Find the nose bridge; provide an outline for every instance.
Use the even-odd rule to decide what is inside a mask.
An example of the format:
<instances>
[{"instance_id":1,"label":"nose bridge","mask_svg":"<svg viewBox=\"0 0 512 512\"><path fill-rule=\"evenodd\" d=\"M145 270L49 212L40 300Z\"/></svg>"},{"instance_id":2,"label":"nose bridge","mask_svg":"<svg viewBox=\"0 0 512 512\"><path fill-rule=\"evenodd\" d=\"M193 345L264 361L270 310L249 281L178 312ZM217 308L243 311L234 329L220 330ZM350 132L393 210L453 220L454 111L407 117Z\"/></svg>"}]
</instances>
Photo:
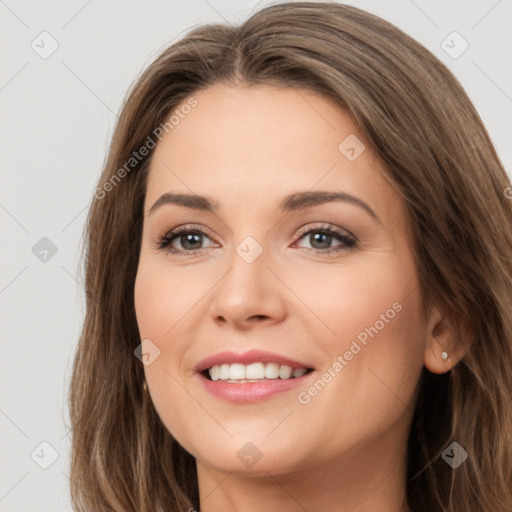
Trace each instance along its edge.
<instances>
[{"instance_id":1,"label":"nose bridge","mask_svg":"<svg viewBox=\"0 0 512 512\"><path fill-rule=\"evenodd\" d=\"M266 266L271 266L271 257L270 250L252 236L246 236L234 249L232 256L229 261L230 268L215 288L214 299L212 305L212 314L215 319L222 315L225 320L240 324L254 316L276 318L281 316L284 309L275 277Z\"/></svg>"},{"instance_id":2,"label":"nose bridge","mask_svg":"<svg viewBox=\"0 0 512 512\"><path fill-rule=\"evenodd\" d=\"M263 241L261 236L257 237L261 240L259 242L254 236L248 235L236 246L235 251L239 258L243 260L247 265L251 265L259 260L260 260L259 268L262 260L267 258L260 258L264 252L268 252L268 247L266 250L263 245L265 242Z\"/></svg>"},{"instance_id":3,"label":"nose bridge","mask_svg":"<svg viewBox=\"0 0 512 512\"><path fill-rule=\"evenodd\" d=\"M240 243L234 247L234 252L231 259L231 269L227 277L231 288L241 293L250 292L253 297L259 295L261 285L269 285L268 276L269 272L266 266L269 262L270 253L268 247L264 247L255 237L249 235L242 239Z\"/></svg>"}]
</instances>

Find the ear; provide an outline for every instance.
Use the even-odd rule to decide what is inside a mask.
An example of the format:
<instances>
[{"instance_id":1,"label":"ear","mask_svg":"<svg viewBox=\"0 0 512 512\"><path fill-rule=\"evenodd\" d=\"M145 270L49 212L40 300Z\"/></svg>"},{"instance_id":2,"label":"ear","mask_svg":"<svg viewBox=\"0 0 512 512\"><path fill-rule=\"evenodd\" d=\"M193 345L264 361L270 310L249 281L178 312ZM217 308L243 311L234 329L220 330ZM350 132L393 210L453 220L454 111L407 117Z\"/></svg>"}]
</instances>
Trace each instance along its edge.
<instances>
[{"instance_id":1,"label":"ear","mask_svg":"<svg viewBox=\"0 0 512 512\"><path fill-rule=\"evenodd\" d=\"M428 324L427 339L424 356L424 366L431 372L437 374L442 374L449 371L465 356L471 345L471 341L468 329L458 330L437 308L433 308ZM447 357L443 359L442 354L446 353Z\"/></svg>"}]
</instances>

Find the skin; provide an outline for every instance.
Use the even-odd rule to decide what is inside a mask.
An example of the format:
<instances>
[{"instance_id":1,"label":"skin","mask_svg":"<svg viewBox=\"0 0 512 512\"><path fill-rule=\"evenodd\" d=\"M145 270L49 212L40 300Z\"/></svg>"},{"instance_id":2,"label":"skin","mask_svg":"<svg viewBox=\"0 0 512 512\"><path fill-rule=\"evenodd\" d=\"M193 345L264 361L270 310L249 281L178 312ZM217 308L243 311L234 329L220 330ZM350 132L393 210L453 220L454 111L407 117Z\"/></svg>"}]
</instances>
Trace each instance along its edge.
<instances>
[{"instance_id":1,"label":"skin","mask_svg":"<svg viewBox=\"0 0 512 512\"><path fill-rule=\"evenodd\" d=\"M369 146L352 162L337 147L350 133L365 141L355 122L331 100L311 91L287 88L216 85L193 95L199 104L157 144L150 167L145 201L143 236L135 288L135 308L141 339L150 339L161 353L144 371L150 395L162 422L178 442L196 458L202 511L260 511L263 502L267 511L293 512L318 510L395 512L408 509L404 504L406 477L406 447L416 395L417 385L423 365L436 374L448 371L463 355L452 337L441 313L435 309L428 319L423 314L416 265L406 235L410 228L404 202L379 170L381 164ZM214 397L205 390L193 368L202 359L223 350L242 352L251 349L269 350L309 364L316 369L308 384L258 403L236 404ZM296 396L306 390L348 350L358 335L377 321L396 302L402 307L364 347L305 405ZM332 202L284 214L276 207L283 196L297 191L343 191L363 200L378 215L378 222L363 208L347 202ZM167 203L149 214L151 206L165 192L205 194L220 204L216 214ZM345 230L357 239L357 246L328 254L344 244L334 234L331 242L314 242L313 233L297 236L300 228L316 228L323 223ZM157 248L158 238L176 227L193 224L207 233L190 245L178 235L172 247L188 254L178 255ZM248 235L255 239L263 252L249 264L235 250ZM250 441L262 456L249 468L236 454ZM440 359L443 349L451 355L447 360Z\"/></svg>"}]
</instances>

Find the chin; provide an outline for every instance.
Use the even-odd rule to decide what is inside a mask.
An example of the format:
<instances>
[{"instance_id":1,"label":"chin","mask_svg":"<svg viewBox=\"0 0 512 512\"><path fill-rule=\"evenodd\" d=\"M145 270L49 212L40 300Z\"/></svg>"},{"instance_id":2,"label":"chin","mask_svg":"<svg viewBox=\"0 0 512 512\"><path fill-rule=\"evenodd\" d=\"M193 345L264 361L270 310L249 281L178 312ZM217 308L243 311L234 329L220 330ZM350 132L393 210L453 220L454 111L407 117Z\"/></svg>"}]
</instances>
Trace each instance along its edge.
<instances>
[{"instance_id":1,"label":"chin","mask_svg":"<svg viewBox=\"0 0 512 512\"><path fill-rule=\"evenodd\" d=\"M210 446L200 447L196 450L192 448L187 450L195 457L198 462L212 467L219 472L228 473L235 473L255 477L265 477L293 472L301 462L295 449L283 444L282 440L276 437L275 442L259 442L243 441L239 438L231 439L226 443L218 443L214 441L215 447ZM294 457L289 456L294 453Z\"/></svg>"}]
</instances>

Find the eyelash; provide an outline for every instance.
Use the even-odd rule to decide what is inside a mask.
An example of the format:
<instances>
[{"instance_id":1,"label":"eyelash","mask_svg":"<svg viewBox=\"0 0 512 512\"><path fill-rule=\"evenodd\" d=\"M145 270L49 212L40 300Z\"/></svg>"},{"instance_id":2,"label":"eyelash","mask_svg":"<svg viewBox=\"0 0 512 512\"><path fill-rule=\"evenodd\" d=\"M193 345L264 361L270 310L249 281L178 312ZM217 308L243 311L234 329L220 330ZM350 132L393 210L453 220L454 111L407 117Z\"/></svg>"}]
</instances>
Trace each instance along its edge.
<instances>
[{"instance_id":1,"label":"eyelash","mask_svg":"<svg viewBox=\"0 0 512 512\"><path fill-rule=\"evenodd\" d=\"M340 247L332 249L323 249L301 248L308 254L312 253L321 255L326 254L338 253L344 251L349 250L357 246L356 239L346 235L344 231L329 225L321 225L305 230L301 230L298 235L298 241L306 235L316 232L332 236L345 244ZM179 250L169 247L175 239L186 234L190 234L203 235L209 238L207 234L201 228L188 225L179 227L165 234L158 236L157 249L162 250L180 256L193 256L202 252L205 248L191 251L185 250Z\"/></svg>"}]
</instances>

